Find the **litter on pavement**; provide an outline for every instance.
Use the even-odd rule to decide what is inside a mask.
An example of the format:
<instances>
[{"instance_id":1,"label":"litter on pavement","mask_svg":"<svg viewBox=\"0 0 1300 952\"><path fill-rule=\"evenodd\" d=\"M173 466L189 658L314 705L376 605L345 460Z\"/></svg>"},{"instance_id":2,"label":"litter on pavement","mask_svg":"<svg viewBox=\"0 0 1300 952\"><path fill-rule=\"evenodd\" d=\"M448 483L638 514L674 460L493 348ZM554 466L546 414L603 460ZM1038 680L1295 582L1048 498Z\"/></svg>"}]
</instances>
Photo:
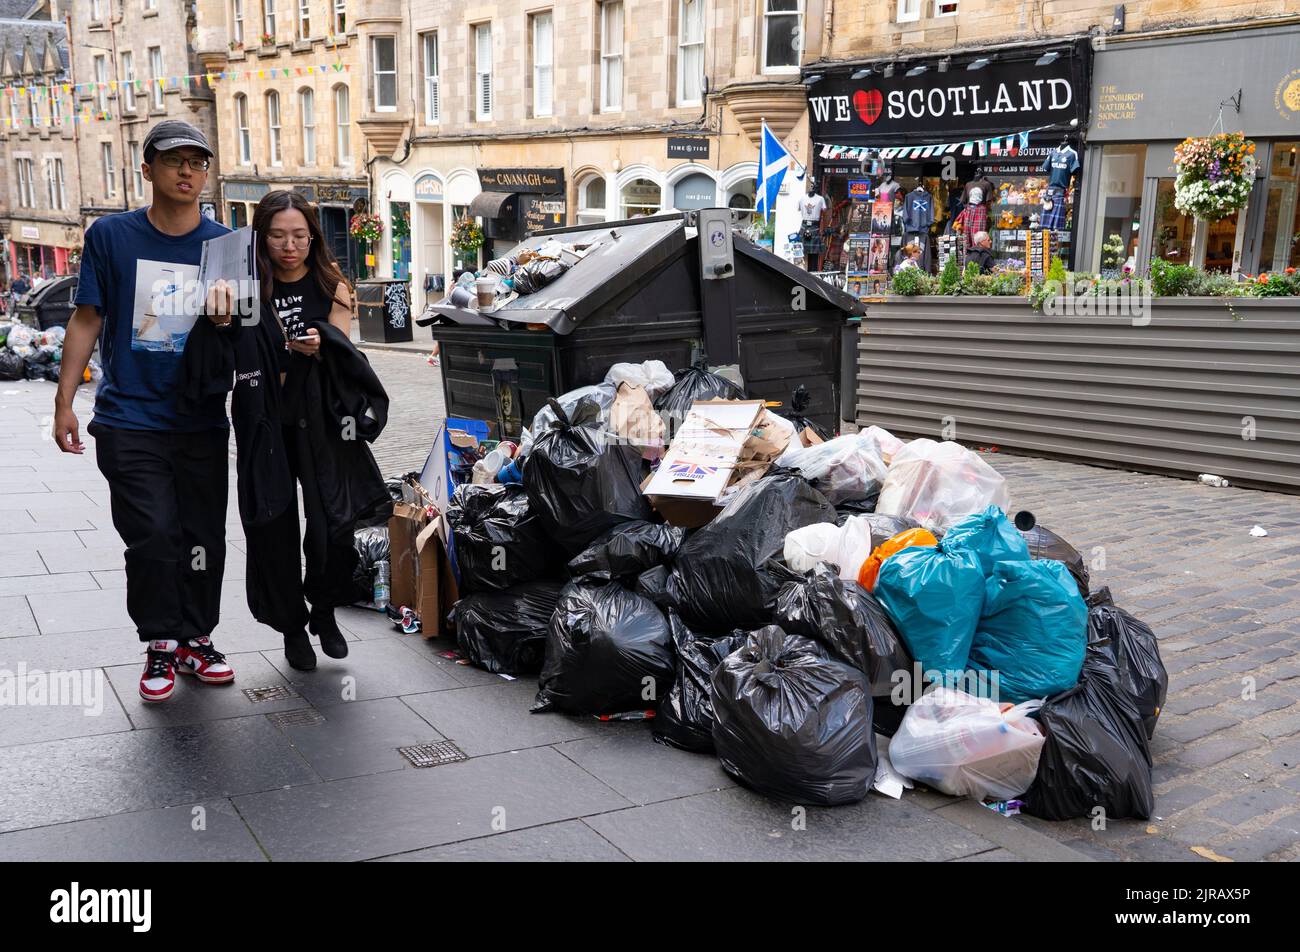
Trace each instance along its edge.
<instances>
[{"instance_id":1,"label":"litter on pavement","mask_svg":"<svg viewBox=\"0 0 1300 952\"><path fill-rule=\"evenodd\" d=\"M1006 816L1087 817L1100 805L1110 818L1149 818L1153 805L1150 741L1166 699L1168 679L1152 629L1113 603L1108 588L1094 592L1081 552L1025 511L1009 516L1014 488L977 453L954 442L899 438L879 427L838 435L820 432L805 419L806 389L784 408L699 365L672 373L660 361L612 365L601 383L551 398L516 441L490 440L491 423L451 419L441 425L423 471L389 481L396 507L389 525L357 532L356 602L387 611L399 628L454 640L462 659L505 677L539 677L534 710L651 721L647 738L718 760L739 782L771 797L803 804L850 804L870 794L903 799L915 785L980 801ZM553 279L572 251L560 246L498 267L514 288ZM482 283L477 291L497 305L505 282Z\"/></svg>"}]
</instances>

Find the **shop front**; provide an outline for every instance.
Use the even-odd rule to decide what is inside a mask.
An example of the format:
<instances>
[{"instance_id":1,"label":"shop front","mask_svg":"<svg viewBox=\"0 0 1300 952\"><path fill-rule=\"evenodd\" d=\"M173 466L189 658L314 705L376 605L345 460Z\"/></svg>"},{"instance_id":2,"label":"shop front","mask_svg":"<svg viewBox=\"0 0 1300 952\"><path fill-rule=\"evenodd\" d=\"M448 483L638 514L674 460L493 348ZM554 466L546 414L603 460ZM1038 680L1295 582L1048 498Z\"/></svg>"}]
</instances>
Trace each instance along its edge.
<instances>
[{"instance_id":1,"label":"shop front","mask_svg":"<svg viewBox=\"0 0 1300 952\"><path fill-rule=\"evenodd\" d=\"M1300 25L1212 31L1157 38L1109 37L1095 50L1091 124L1085 165L1081 268L1097 271L1130 265L1142 274L1156 258L1215 271L1252 274L1300 266L1300 71ZM1255 144L1256 177L1247 206L1216 222L1197 221L1176 208L1174 150L1185 138L1239 131Z\"/></svg>"},{"instance_id":2,"label":"shop front","mask_svg":"<svg viewBox=\"0 0 1300 952\"><path fill-rule=\"evenodd\" d=\"M857 293L866 294L885 285L906 247L916 246L918 266L935 273L954 253L962 263L977 230L990 233L993 268L1023 271L1037 233L1048 231L1051 250L1070 267L1076 259L1077 207L1083 165L1081 135L1087 123L1090 49L1086 40L1068 40L1043 46L990 49L908 59L805 67L815 187L826 203L819 217L816 203L808 203L810 217L803 228L809 266L844 273ZM970 201L978 187L980 203Z\"/></svg>"},{"instance_id":3,"label":"shop front","mask_svg":"<svg viewBox=\"0 0 1300 952\"><path fill-rule=\"evenodd\" d=\"M10 222L7 236L9 240L8 275L11 280L21 274L32 278L39 277L48 278L75 273L77 269L75 252L81 243L79 228L71 223L41 221L13 218Z\"/></svg>"},{"instance_id":4,"label":"shop front","mask_svg":"<svg viewBox=\"0 0 1300 952\"><path fill-rule=\"evenodd\" d=\"M469 214L483 221L485 258L490 260L517 244L530 233L548 227L563 225L566 221L565 175L563 168L479 168L478 173L481 190L469 205Z\"/></svg>"}]
</instances>

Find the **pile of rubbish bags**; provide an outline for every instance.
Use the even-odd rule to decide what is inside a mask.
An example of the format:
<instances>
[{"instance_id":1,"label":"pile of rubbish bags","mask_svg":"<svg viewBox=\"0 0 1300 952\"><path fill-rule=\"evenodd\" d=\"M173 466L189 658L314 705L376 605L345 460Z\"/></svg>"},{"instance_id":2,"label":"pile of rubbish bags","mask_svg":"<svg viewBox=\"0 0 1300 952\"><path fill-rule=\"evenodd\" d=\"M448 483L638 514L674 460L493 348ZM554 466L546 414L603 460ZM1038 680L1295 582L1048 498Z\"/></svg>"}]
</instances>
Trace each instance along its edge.
<instances>
[{"instance_id":1,"label":"pile of rubbish bags","mask_svg":"<svg viewBox=\"0 0 1300 952\"><path fill-rule=\"evenodd\" d=\"M979 800L1009 801L1021 811L1052 820L1088 816L1100 805L1110 818L1147 818L1153 807L1150 742L1167 690L1167 677L1152 629L1095 591L1081 553L1026 512L1010 519L1011 493L1004 479L977 454L953 442L901 440L879 427L827 439L806 436L798 406L783 430L755 416L755 434L789 443L755 467L719 498L717 511L701 525L679 525L645 489L688 412L748 397L737 383L699 366L672 373L654 361L615 366L603 383L552 399L489 483L458 487L446 516L463 595L450 612L461 650L470 662L504 675L540 678L533 710L650 721L654 740L688 751L714 754L726 771L758 792L799 803L832 805L860 801L873 789L898 796L888 777ZM618 408L634 390L637 422Z\"/></svg>"},{"instance_id":2,"label":"pile of rubbish bags","mask_svg":"<svg viewBox=\"0 0 1300 952\"><path fill-rule=\"evenodd\" d=\"M42 331L20 323L0 323L0 380L46 380L57 382L60 377L61 362L65 328L57 326ZM103 375L98 362L91 360L87 371L89 379L98 381Z\"/></svg>"}]
</instances>

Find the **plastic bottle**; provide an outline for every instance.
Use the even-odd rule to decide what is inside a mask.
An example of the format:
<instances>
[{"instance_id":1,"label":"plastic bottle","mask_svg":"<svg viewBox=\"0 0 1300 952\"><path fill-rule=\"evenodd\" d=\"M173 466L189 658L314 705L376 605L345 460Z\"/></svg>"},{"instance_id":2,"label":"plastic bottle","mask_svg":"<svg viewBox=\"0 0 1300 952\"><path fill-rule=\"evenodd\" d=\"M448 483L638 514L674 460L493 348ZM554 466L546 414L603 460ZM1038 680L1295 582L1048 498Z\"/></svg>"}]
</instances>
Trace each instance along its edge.
<instances>
[{"instance_id":1,"label":"plastic bottle","mask_svg":"<svg viewBox=\"0 0 1300 952\"><path fill-rule=\"evenodd\" d=\"M381 560L375 563L375 577L373 595L373 601L376 609L382 611L387 609L390 597L390 566L388 560Z\"/></svg>"},{"instance_id":2,"label":"plastic bottle","mask_svg":"<svg viewBox=\"0 0 1300 952\"><path fill-rule=\"evenodd\" d=\"M1198 476L1198 481L1203 484L1216 487L1228 487L1230 484L1228 480L1220 476L1213 474L1202 474Z\"/></svg>"}]
</instances>

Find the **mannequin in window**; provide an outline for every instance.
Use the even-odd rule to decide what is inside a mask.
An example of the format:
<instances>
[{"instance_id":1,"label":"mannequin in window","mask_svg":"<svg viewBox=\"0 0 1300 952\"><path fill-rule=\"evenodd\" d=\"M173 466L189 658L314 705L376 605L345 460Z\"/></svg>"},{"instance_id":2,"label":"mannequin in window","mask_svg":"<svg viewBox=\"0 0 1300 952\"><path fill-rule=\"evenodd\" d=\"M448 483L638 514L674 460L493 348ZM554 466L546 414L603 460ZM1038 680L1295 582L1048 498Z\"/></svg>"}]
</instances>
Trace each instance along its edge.
<instances>
[{"instance_id":1,"label":"mannequin in window","mask_svg":"<svg viewBox=\"0 0 1300 952\"><path fill-rule=\"evenodd\" d=\"M962 233L964 246L968 251L972 246L975 234L988 231L988 208L983 189L977 185L968 188L966 204L954 223L954 229Z\"/></svg>"},{"instance_id":2,"label":"mannequin in window","mask_svg":"<svg viewBox=\"0 0 1300 952\"><path fill-rule=\"evenodd\" d=\"M1049 174L1048 186L1043 192L1041 222L1042 228L1057 231L1065 230L1066 225L1067 195L1074 175L1080 168L1078 154L1070 144L1068 138L1063 138L1060 143L1044 160L1039 169Z\"/></svg>"},{"instance_id":3,"label":"mannequin in window","mask_svg":"<svg viewBox=\"0 0 1300 952\"><path fill-rule=\"evenodd\" d=\"M887 197L892 199L897 191L901 188L900 184L892 178L892 169L886 168L882 175L881 183L876 190L876 198L883 198Z\"/></svg>"},{"instance_id":4,"label":"mannequin in window","mask_svg":"<svg viewBox=\"0 0 1300 952\"><path fill-rule=\"evenodd\" d=\"M816 181L810 176L807 181L807 188L805 196L801 197L798 204L801 220L800 239L803 246L807 270L814 271L819 269L820 260L824 250L824 242L822 233L821 220L826 208L825 198L816 192Z\"/></svg>"}]
</instances>

